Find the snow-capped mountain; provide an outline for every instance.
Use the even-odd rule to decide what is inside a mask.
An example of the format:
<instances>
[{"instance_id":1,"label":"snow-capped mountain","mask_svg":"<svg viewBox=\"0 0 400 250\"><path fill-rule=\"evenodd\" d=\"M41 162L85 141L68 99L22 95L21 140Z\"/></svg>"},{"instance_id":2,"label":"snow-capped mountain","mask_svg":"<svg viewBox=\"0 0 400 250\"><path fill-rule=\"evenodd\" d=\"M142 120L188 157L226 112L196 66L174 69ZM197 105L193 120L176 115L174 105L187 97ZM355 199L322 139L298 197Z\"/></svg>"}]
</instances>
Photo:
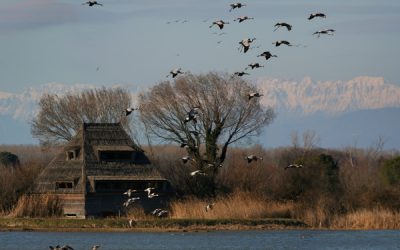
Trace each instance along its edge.
<instances>
[{"instance_id":1,"label":"snow-capped mountain","mask_svg":"<svg viewBox=\"0 0 400 250\"><path fill-rule=\"evenodd\" d=\"M311 115L318 112L330 114L340 114L360 110L364 110L400 107L400 86L392 84L385 83L383 78L377 77L359 77L346 81L336 81L316 82L307 77L300 81L292 81L264 78L259 79L256 83L261 92L265 95L261 100L262 104L274 107L281 113L287 111L305 115ZM54 83L50 83L37 88L30 87L21 93L14 93L0 92L0 115L7 115L19 120L30 120L37 110L37 104L40 98L43 93L52 93L61 95L68 92L74 92L95 87L89 84L66 85ZM131 91L134 98L142 88L136 86L124 85L124 87Z\"/></svg>"},{"instance_id":2,"label":"snow-capped mountain","mask_svg":"<svg viewBox=\"0 0 400 250\"><path fill-rule=\"evenodd\" d=\"M333 115L338 115L344 113L360 110L380 109L391 107L400 107L400 86L386 83L382 77L359 77L346 81L337 81L313 82L308 76L301 81L285 81L273 79L259 79L257 83L260 91L264 93L266 97L261 100L263 104L271 106L280 111L294 111L301 114L310 115L319 112L327 113Z\"/></svg>"},{"instance_id":3,"label":"snow-capped mountain","mask_svg":"<svg viewBox=\"0 0 400 250\"><path fill-rule=\"evenodd\" d=\"M398 131L400 124L400 86L383 82L384 78L374 77L359 77L346 81L336 81L316 82L307 77L300 81L294 81L263 78L256 81L258 89L265 95L260 100L262 104L274 107L278 115L271 125L267 126L263 135L258 139L258 143L268 147L286 146L290 144L290 134L294 131L301 133L307 130L313 130L322 138L321 146L328 147L340 147L358 142L358 146L367 147L377 138L382 136L387 140L387 148L400 148L400 135ZM60 95L70 92L75 92L95 87L89 84L69 85L50 83L37 88L30 88L20 93L14 93L0 92L0 144L38 143L31 136L29 123L37 111L38 103L43 93L52 93ZM143 86L123 84L125 85L114 85L131 91L134 103L138 94L147 88Z\"/></svg>"}]
</instances>

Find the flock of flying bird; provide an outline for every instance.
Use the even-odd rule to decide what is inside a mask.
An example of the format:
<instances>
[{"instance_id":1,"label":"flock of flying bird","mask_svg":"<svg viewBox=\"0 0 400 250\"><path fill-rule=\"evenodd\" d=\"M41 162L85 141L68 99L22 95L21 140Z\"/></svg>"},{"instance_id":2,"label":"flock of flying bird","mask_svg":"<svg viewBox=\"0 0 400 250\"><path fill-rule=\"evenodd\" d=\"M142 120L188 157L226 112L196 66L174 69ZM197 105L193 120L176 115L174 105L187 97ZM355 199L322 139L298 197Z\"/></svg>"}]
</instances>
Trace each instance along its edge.
<instances>
[{"instance_id":1,"label":"flock of flying bird","mask_svg":"<svg viewBox=\"0 0 400 250\"><path fill-rule=\"evenodd\" d=\"M188 112L183 122L186 124L189 122L196 124L201 111L199 107L194 107ZM131 205L140 200L140 197L132 197L133 194L139 192L138 190L129 189L123 194L128 196L128 199L122 205L127 208ZM239 42L240 47L237 49L241 52L246 53L251 47L251 45L257 38L245 38ZM277 22L274 26L274 31L281 29L286 29L289 33L293 28L291 24L284 22ZM222 20L217 20L212 22L209 28L216 26L222 31L229 22ZM324 29L312 33L318 38L322 35L333 35L335 31L334 29ZM272 43L276 48L282 45L300 47L300 44L295 45L286 40L278 40ZM157 207L151 214L158 217L164 217L168 215L168 211ZM264 51L256 56L261 57L265 59L265 61L278 56L268 51ZM177 68L171 70L166 77L170 76L173 78L185 73L181 68ZM252 154L243 158L249 163L264 159L264 158ZM150 187L142 191L146 192L149 199L159 196L158 194L154 192L154 188ZM229 12L246 6L246 4L238 2L230 4ZM253 20L253 17L245 16L239 16L232 21L240 23L249 20ZM317 18L326 18L325 13L313 13L307 18L310 20ZM248 64L245 70L265 67L257 62ZM96 5L103 6L103 5L95 0L89 0L81 5L87 5L91 7ZM283 169L296 169L303 168L302 164L290 164ZM205 175L207 174L201 170L196 170L190 173L191 177ZM253 92L248 94L248 98L249 102L252 98L264 96L258 92ZM184 156L179 159L185 164L194 160L189 156ZM140 108L128 108L124 111L126 116L130 115L134 110L138 110ZM240 77L250 74L244 71L239 71L232 75ZM206 213L214 207L214 203L210 203L205 206ZM50 249L61 250L70 250L73 248L62 248L58 246L55 248L50 247ZM187 142L181 142L181 148L190 148ZM129 219L129 226L132 227L134 223L134 219ZM196 131L191 131L189 132L197 136L200 133ZM100 246L94 246L92 249L96 250ZM215 167L214 164L207 164L211 167ZM188 22L186 19L180 23ZM180 22L178 19L174 22ZM218 35L225 34L226 33L221 33ZM223 167L220 165L216 167ZM169 24L172 22L166 22Z\"/></svg>"},{"instance_id":2,"label":"flock of flying bird","mask_svg":"<svg viewBox=\"0 0 400 250\"><path fill-rule=\"evenodd\" d=\"M183 122L186 124L189 122L196 124L201 111L199 107L193 107L187 114ZM245 53L249 50L251 45L257 38L246 38L239 42L239 51ZM274 26L274 31L283 28L290 32L293 28L291 24L284 22L277 22ZM209 28L216 26L222 31L229 22L222 20L217 20L212 22ZM185 73L181 68L177 68L171 70L166 77L170 77L174 78ZM272 43L276 48L282 45L298 47L302 45L294 45L286 40L278 40ZM333 29L327 29L314 32L313 35L317 35L318 39L321 35L332 35L336 31ZM277 56L269 51L264 51L256 56L261 57L265 59L266 61ZM243 158L249 163L264 159L262 157L251 154ZM317 12L319 13L313 13L306 19L311 20L315 18L326 18L326 14ZM235 22L241 23L247 20L253 20L253 17L245 16L241 16L232 20ZM265 67L257 62L248 64L245 70ZM229 12L247 5L243 3L234 3L230 5ZM155 209L152 214L160 217L167 214L168 211L160 209ZM196 170L191 172L190 171L190 176L203 176L207 175L203 170ZM262 93L256 92L252 92L247 94L249 102L252 98L264 96ZM290 164L283 169L296 169L303 168L303 165L299 164ZM189 155L187 155L180 158L183 164L194 161ZM140 198L138 196L127 200L124 204L124 206L128 206ZM239 71L232 74L240 77L245 75L249 75L249 73L243 71ZM124 111L127 116L139 108L129 108ZM205 208L207 212L213 208L214 203L208 203ZM180 146L187 149L189 148L188 142L183 141ZM188 131L196 136L199 135L199 131ZM187 20L181 21L175 19L175 23L179 22L183 23L188 22ZM209 163L207 167L215 167L214 164ZM92 5L99 4L95 1L88 1L92 3ZM149 193L148 198L152 198ZM167 24L171 24L170 20ZM226 33L221 33L218 35L225 34ZM220 165L216 167L223 167ZM130 191L128 196L130 197ZM130 221L131 226L132 221Z\"/></svg>"}]
</instances>

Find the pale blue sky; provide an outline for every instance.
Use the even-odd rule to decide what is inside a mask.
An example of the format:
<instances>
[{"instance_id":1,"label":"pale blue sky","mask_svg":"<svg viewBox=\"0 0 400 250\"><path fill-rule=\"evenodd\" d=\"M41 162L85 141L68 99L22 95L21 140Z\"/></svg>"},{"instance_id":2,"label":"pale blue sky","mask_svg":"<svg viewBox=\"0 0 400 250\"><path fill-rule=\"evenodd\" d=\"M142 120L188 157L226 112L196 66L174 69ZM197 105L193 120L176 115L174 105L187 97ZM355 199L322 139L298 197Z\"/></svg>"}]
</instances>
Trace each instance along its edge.
<instances>
[{"instance_id":1,"label":"pale blue sky","mask_svg":"<svg viewBox=\"0 0 400 250\"><path fill-rule=\"evenodd\" d=\"M149 86L161 81L172 68L181 67L194 73L213 71L239 71L252 62L259 62L267 67L252 71L249 80L264 76L296 80L309 76L316 80L346 80L360 75L381 76L389 83L400 84L398 65L400 37L400 0L337 0L333 1L287 0L245 0L248 6L229 12L229 4L236 1L216 0L149 0L145 1L129 0L103 0L104 7L84 7L79 0L0 0L0 91L17 92L32 86L37 86L52 82L67 84L86 83L102 86L125 83ZM239 41L248 37L257 37L254 46L261 46L242 55L237 49ZM218 29L208 27L212 21L220 18L231 23L222 30L228 34L219 36L212 33ZM338 30L334 36L317 39L310 34L322 28L332 28ZM286 39L295 44L306 44L307 48L272 47L272 41ZM273 25L279 21L286 21L293 25L293 31L279 30L273 33ZM255 56L265 50L269 50L278 55L277 59L266 62ZM326 13L327 19L306 20L309 14L318 11ZM256 19L239 24L232 19L246 14ZM190 22L166 24L166 22L185 19Z\"/></svg>"}]
</instances>

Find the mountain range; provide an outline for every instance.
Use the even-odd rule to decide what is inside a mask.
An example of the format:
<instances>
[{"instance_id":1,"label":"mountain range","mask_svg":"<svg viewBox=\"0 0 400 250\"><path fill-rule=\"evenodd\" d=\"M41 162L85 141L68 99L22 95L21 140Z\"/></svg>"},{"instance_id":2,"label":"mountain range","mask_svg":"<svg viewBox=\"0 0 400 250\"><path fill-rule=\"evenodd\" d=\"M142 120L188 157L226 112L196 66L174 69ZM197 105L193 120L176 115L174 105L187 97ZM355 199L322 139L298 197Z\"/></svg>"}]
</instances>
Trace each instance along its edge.
<instances>
[{"instance_id":1,"label":"mountain range","mask_svg":"<svg viewBox=\"0 0 400 250\"><path fill-rule=\"evenodd\" d=\"M376 77L361 76L347 81L313 81L310 77L306 77L300 81L286 80L267 78L259 78L256 82L257 87L264 96L260 99L263 105L272 106L278 115L271 125L267 126L261 137L255 141L267 147L287 146L290 142L290 136L293 131L297 131L300 135L305 131L315 131L321 139L320 144L325 147L341 147L350 145L364 147L370 146L379 138L385 138L387 148L400 148L400 137L398 131L400 127L400 85L386 83L382 77ZM51 83L35 88L31 87L20 93L0 92L0 144L14 144L37 143L30 135L30 121L37 111L37 104L42 94L47 93L62 94L68 92L74 92L95 87L90 84L67 85L56 83ZM144 88L133 85L121 85L131 91L134 101L137 95Z\"/></svg>"}]
</instances>

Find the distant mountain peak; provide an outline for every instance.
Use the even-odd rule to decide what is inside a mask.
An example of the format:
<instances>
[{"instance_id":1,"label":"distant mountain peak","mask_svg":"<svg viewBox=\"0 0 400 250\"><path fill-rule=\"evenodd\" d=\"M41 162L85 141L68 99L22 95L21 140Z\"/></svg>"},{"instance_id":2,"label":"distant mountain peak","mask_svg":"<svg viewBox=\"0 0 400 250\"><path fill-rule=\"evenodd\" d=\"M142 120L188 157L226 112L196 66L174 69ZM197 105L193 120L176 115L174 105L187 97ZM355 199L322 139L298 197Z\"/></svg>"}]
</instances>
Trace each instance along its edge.
<instances>
[{"instance_id":1,"label":"distant mountain peak","mask_svg":"<svg viewBox=\"0 0 400 250\"><path fill-rule=\"evenodd\" d=\"M260 78L257 82L258 88L266 95L262 100L263 105L271 106L281 111L299 112L303 114L308 115L318 112L324 112L332 115L367 109L378 109L392 107L400 107L400 86L385 83L383 77L376 77L360 76L347 81L327 81L323 82L319 81L315 82L310 77L306 77L300 81L281 80L266 78Z\"/></svg>"},{"instance_id":2,"label":"distant mountain peak","mask_svg":"<svg viewBox=\"0 0 400 250\"><path fill-rule=\"evenodd\" d=\"M314 81L309 77L305 77L299 81L264 78L258 79L257 85L260 90L265 96L260 99L263 105L274 107L279 113L288 112L295 112L299 114L308 115L321 112L335 115L360 110L365 110L400 107L400 86L392 84L385 83L383 77L375 77L361 76L345 81ZM96 87L90 84L79 84L69 85L57 83L50 83L36 87L30 87L20 93L14 93L0 92L0 115L5 115L12 116L14 119L27 121L32 119L33 115L37 112L37 105L43 93L63 94L73 92L77 92ZM146 89L146 86L135 85L131 84L116 84L115 87L122 87L130 91L134 100L137 99L137 93Z\"/></svg>"}]
</instances>

